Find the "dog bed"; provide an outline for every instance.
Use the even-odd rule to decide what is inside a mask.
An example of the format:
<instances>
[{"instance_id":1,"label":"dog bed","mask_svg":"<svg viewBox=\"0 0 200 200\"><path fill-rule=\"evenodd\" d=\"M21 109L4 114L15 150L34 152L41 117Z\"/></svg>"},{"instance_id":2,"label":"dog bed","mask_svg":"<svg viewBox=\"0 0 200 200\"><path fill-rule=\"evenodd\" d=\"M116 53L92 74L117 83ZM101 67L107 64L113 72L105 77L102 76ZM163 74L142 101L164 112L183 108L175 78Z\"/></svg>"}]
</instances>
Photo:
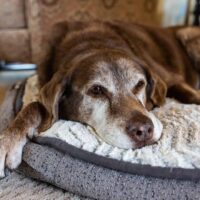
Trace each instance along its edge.
<instances>
[{"instance_id":1,"label":"dog bed","mask_svg":"<svg viewBox=\"0 0 200 200\"><path fill-rule=\"evenodd\" d=\"M161 120L164 126L164 131L161 139L157 144L137 150L125 150L110 146L97 137L95 132L90 128L74 122L60 121L56 123L40 137L35 140L39 144L31 143L27 144L24 150L23 163L20 167L20 170L27 175L50 183L67 190L76 193L86 196L99 199L142 199L146 198L151 199L200 199L200 173L199 169L200 165L200 135L198 122L200 118L200 106L180 104L174 101L168 100L166 104L163 108L156 109L154 112ZM24 105L33 100L37 100L37 76L30 78L26 86L23 101ZM5 101L1 108L8 107L8 101ZM174 178L174 180L166 179L151 178L153 177ZM14 88L10 92L20 94L15 90L23 90ZM18 98L14 97L14 108L15 107ZM152 177L137 176L139 175L147 175ZM186 179L184 180L175 180L176 179ZM12 107L10 102L9 108Z\"/></svg>"}]
</instances>

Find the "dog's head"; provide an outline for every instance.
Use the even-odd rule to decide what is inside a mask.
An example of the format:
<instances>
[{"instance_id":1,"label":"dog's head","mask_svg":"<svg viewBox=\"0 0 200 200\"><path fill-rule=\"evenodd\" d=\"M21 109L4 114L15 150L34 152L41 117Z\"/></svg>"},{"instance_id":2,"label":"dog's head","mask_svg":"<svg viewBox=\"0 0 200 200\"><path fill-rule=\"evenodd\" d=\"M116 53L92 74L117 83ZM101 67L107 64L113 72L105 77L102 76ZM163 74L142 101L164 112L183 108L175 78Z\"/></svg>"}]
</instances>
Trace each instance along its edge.
<instances>
[{"instance_id":1,"label":"dog's head","mask_svg":"<svg viewBox=\"0 0 200 200\"><path fill-rule=\"evenodd\" d=\"M142 62L128 54L113 50L104 51L104 52L88 54L82 58L70 63L70 67L62 68L56 72L52 78L41 90L41 100L47 109L51 117L49 125L59 118L76 121L87 124L94 128L99 136L105 141L115 146L123 148L136 148L153 143L160 138L162 130L162 126L159 120L152 114L148 110L155 106L161 105L164 101L166 90L165 84L153 73Z\"/></svg>"}]
</instances>

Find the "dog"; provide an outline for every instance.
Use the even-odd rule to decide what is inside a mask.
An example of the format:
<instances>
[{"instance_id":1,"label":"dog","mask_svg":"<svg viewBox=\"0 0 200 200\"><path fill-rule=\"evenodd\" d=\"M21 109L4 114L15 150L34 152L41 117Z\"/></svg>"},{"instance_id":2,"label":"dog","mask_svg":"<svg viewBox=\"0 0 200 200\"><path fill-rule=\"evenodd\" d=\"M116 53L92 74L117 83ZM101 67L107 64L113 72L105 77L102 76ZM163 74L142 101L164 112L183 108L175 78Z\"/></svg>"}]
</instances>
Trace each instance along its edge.
<instances>
[{"instance_id":1,"label":"dog","mask_svg":"<svg viewBox=\"0 0 200 200\"><path fill-rule=\"evenodd\" d=\"M124 148L138 148L155 143L161 137L162 129L162 123L152 114L149 111L164 104L166 96L172 97L184 103L200 104L199 79L199 62L200 58L198 52L200 49L200 29L197 27L188 27L158 28L116 21L112 22L105 22L95 21L93 22L62 22L56 25L48 34L44 36L43 52L41 55L41 61L38 65L38 75L40 83L40 96L38 102L31 103L20 111L13 122L10 125L0 136L0 176L3 177L5 167L12 169L16 168L21 162L22 158L22 150L27 141L38 135L43 131L48 129L51 125L59 119L65 119L80 122L89 125L94 128L99 136L105 141L117 147Z\"/></svg>"}]
</instances>

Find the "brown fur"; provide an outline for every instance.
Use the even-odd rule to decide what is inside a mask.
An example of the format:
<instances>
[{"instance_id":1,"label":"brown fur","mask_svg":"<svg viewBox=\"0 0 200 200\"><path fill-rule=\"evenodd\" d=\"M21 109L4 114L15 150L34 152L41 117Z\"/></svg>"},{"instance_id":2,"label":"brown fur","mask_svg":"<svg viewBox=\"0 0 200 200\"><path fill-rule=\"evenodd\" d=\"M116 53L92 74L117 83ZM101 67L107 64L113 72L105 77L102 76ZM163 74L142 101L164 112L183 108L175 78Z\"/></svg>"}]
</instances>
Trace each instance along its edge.
<instances>
[{"instance_id":1,"label":"brown fur","mask_svg":"<svg viewBox=\"0 0 200 200\"><path fill-rule=\"evenodd\" d=\"M138 60L139 65L143 67L151 80L151 97L147 100L148 108L150 109L154 106L161 106L165 101L166 92L167 93L181 101L179 95L176 91L176 88L182 89L183 88L190 94L181 100L185 103L197 103L200 101L198 92L193 92L192 88L197 88L198 80L198 76L191 60L182 46L176 35L178 28L170 28L166 29L147 27L135 24L127 24L118 22L108 23L97 22L91 23L64 23L66 22L57 25L47 41L52 43L51 48L47 47L47 51L48 55L43 55L48 58L49 58L45 64L43 62L38 71L41 86L45 85L55 73L60 73L61 80L63 78L63 74L68 74L68 71L81 70L80 79L81 83L76 83L84 86L84 79L87 75L87 71L82 64L82 70L76 66L82 61L86 62L85 65L90 65L89 60L84 58L91 56L93 61L96 62L105 54L110 53L113 57L116 53L127 55ZM55 77L48 85L48 93L55 94L49 87L51 85L57 84L58 80ZM43 101L44 106L49 100L49 95L45 95L48 97ZM184 87L186 83L188 87ZM60 72L62 67L63 72Z\"/></svg>"},{"instance_id":2,"label":"brown fur","mask_svg":"<svg viewBox=\"0 0 200 200\"><path fill-rule=\"evenodd\" d=\"M146 98L145 107L149 110L156 106L161 106L165 101L167 95L175 98L184 103L193 103L200 104L199 81L198 68L199 58L194 49L195 44L187 41L193 40L200 41L200 28L194 28L179 27L173 28L153 28L140 25L117 22L78 22L70 23L64 22L55 26L51 33L44 37L44 52L41 56L42 60L38 68L38 73L41 89L39 102L34 103L29 105L19 113L16 119L5 133L3 139L0 140L0 152L3 147L5 154L9 154L11 144L7 144L9 147L4 146L4 140L12 135L13 139L9 142L5 143L15 143L15 134L20 135L21 139L29 135L28 129L33 127L40 131L45 130L51 126L54 122L60 118L84 122L87 122L87 117L91 114L91 110L84 111L84 117L79 115L77 111L84 96L79 92L92 78L96 64L103 61L109 64L110 71L124 83L123 77L120 77L120 73L115 67L117 59L124 58L131 61L134 68L140 70L145 76L147 81L146 90ZM139 103L125 96L123 98L123 91L120 95L120 99L116 100L117 104L113 103L112 93L105 94L110 104L110 116L121 115L129 121L134 113L140 112L138 121L149 121L144 116L146 111L144 107ZM135 111L131 113L128 112L134 107ZM72 90L72 86L77 89L77 91Z\"/></svg>"}]
</instances>

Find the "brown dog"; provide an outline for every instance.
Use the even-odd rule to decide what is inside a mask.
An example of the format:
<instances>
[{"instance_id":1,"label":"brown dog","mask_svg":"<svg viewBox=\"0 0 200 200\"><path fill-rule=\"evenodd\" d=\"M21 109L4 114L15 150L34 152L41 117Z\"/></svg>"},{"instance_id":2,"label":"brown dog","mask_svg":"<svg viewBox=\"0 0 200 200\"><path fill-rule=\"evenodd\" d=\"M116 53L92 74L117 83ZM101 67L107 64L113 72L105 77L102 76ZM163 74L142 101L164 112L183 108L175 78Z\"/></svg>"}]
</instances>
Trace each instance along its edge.
<instances>
[{"instance_id":1,"label":"brown dog","mask_svg":"<svg viewBox=\"0 0 200 200\"><path fill-rule=\"evenodd\" d=\"M199 82L199 77L198 70L200 58L198 52L200 48L197 44L200 42L200 28L170 28L166 29L146 27L141 25L116 22L94 22L86 23L76 22L74 23L59 23L49 35L45 37L44 48L42 58L38 68L38 74L41 86L40 97L39 102L35 102L22 109L8 129L0 136L0 176L4 176L4 167L15 168L20 164L21 160L22 150L28 138L30 139L38 133L47 129L58 119L63 119L72 120L85 123L95 128L100 137L110 144L123 148L135 148L154 143L160 138L162 130L162 126L160 122L156 117L147 111L156 106L161 106L165 101L166 95L173 97L185 103L200 103Z\"/></svg>"}]
</instances>

